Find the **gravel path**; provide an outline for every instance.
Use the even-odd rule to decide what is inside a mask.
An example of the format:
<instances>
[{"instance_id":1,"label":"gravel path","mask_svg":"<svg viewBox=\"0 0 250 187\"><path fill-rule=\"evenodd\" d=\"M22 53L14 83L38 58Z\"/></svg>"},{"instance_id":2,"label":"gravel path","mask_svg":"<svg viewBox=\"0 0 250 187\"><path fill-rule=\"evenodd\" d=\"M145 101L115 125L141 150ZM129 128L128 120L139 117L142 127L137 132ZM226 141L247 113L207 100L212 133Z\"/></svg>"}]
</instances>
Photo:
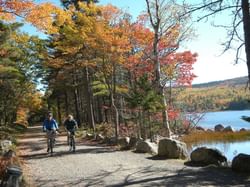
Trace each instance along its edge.
<instances>
[{"instance_id":1,"label":"gravel path","mask_svg":"<svg viewBox=\"0 0 250 187\"><path fill-rule=\"evenodd\" d=\"M115 151L106 147L85 145L77 140L77 149L76 153L69 153L66 143L66 136L57 137L57 144L55 150L55 154L51 157L46 152L46 139L41 131L41 127L36 126L28 128L28 132L19 139L19 144L20 156L24 158L25 164L25 171L27 176L33 182L33 186L42 187L50 187L55 186L66 187L77 186L81 187L88 186L105 186L109 187L122 186L142 186L146 187L157 186L181 187L210 186L250 186L250 181L248 177L236 174L227 169L210 167L205 168L195 167L189 167L184 165L184 161L176 160L157 160L148 154L137 154L130 151Z\"/></svg>"}]
</instances>

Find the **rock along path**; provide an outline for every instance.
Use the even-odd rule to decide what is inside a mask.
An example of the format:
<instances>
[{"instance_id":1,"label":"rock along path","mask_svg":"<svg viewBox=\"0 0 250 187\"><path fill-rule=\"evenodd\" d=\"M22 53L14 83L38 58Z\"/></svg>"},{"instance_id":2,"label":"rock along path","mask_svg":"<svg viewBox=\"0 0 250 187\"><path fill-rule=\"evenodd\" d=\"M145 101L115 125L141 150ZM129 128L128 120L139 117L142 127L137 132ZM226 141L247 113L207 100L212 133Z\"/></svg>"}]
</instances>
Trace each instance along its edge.
<instances>
[{"instance_id":1,"label":"rock along path","mask_svg":"<svg viewBox=\"0 0 250 187\"><path fill-rule=\"evenodd\" d=\"M155 160L150 154L138 154L131 151L115 151L107 147L85 145L77 140L77 149L76 153L70 153L66 141L66 136L61 136L57 137L57 141L55 149L55 153L52 157L46 153L46 140L40 126L28 127L27 133L19 138L19 155L24 159L25 167L25 172L28 178L32 182L31 186L44 187L50 187L54 186L63 187L80 186L78 187L96 186L100 187L137 186L151 187L158 186L180 187L211 186L238 186L236 187L250 186L250 181L248 176L233 173L230 169L209 167L205 168L197 167L189 167L184 165L184 161L178 160Z\"/></svg>"}]
</instances>

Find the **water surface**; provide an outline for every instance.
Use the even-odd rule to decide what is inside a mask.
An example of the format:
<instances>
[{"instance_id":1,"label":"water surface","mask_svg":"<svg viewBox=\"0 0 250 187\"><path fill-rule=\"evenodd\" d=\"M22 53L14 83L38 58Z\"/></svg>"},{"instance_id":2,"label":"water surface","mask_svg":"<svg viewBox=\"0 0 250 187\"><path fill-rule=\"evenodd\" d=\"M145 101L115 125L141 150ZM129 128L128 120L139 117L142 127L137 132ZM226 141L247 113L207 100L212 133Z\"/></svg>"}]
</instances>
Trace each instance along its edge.
<instances>
[{"instance_id":1,"label":"water surface","mask_svg":"<svg viewBox=\"0 0 250 187\"><path fill-rule=\"evenodd\" d=\"M249 129L250 129L250 123L245 121L240 118L243 116L250 116L250 110L244 110L242 111L227 111L213 112L209 112L205 113L205 116L199 121L198 125L203 127L206 128L213 129L215 125L220 124L221 124L224 126L228 126L228 125L232 126L235 130L238 130L242 128Z\"/></svg>"},{"instance_id":2,"label":"water surface","mask_svg":"<svg viewBox=\"0 0 250 187\"><path fill-rule=\"evenodd\" d=\"M226 126L230 125L236 130L243 128L250 130L250 123L245 121L240 118L243 116L250 116L250 110L246 110L242 111L230 111L210 112L206 113L202 120L197 124L207 129L214 129L214 126L218 124L223 124L221 125ZM232 161L233 157L240 153L250 154L250 140L245 140L247 141L233 142L219 142L194 144L189 148L189 152L190 152L196 148L199 147L205 146L211 148L216 148L222 152L227 158L230 161Z\"/></svg>"}]
</instances>

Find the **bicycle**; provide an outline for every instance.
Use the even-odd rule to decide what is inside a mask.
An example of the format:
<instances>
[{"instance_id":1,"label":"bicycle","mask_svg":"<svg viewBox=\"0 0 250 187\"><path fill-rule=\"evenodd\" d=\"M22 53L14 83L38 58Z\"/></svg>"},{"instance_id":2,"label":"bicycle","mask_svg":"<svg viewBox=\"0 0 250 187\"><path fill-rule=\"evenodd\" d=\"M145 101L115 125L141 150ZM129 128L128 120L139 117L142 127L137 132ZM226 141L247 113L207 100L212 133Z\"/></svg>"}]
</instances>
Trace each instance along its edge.
<instances>
[{"instance_id":1,"label":"bicycle","mask_svg":"<svg viewBox=\"0 0 250 187\"><path fill-rule=\"evenodd\" d=\"M51 157L53 154L53 149L55 145L55 139L57 132L56 130L49 130L48 132L47 130L47 135L48 141L47 139L48 143L48 147L47 152L50 153Z\"/></svg>"},{"instance_id":2,"label":"bicycle","mask_svg":"<svg viewBox=\"0 0 250 187\"><path fill-rule=\"evenodd\" d=\"M70 147L69 151L71 151L73 147L73 151L74 153L76 148L75 143L75 132L73 131L68 131L68 138L69 142L68 140L69 143L68 144Z\"/></svg>"}]
</instances>

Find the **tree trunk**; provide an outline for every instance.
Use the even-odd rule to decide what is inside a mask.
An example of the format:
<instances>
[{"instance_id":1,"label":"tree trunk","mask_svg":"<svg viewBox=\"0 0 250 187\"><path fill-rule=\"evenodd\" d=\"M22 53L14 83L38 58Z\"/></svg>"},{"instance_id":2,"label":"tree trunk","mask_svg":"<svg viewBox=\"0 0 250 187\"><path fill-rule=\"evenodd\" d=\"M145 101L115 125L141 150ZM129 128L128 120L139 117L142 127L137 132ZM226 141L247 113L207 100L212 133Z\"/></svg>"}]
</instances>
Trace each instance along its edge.
<instances>
[{"instance_id":1,"label":"tree trunk","mask_svg":"<svg viewBox=\"0 0 250 187\"><path fill-rule=\"evenodd\" d=\"M57 105L58 119L59 125L63 124L62 123L61 110L60 99L61 98L57 97Z\"/></svg>"},{"instance_id":2,"label":"tree trunk","mask_svg":"<svg viewBox=\"0 0 250 187\"><path fill-rule=\"evenodd\" d=\"M163 96L163 101L164 108L162 112L163 122L163 127L165 127L167 131L167 136L170 138L171 133L168 122L167 107L167 103L165 97L164 90L164 86L162 86L161 81L161 67L159 59L159 52L158 45L161 38L160 38L159 34L161 21L160 14L159 5L160 7L158 0L155 0L154 3L154 7L151 7L149 1L150 0L146 0L147 7L147 11L149 15L150 21L151 24L154 30L153 52L154 74L154 86L156 89L158 93L158 94ZM150 9L154 9L153 11Z\"/></svg>"},{"instance_id":3,"label":"tree trunk","mask_svg":"<svg viewBox=\"0 0 250 187\"><path fill-rule=\"evenodd\" d=\"M162 87L162 100L164 109L163 109L162 113L163 125L166 129L167 130L166 134L167 132L166 136L170 138L171 136L171 132L169 124L167 109L167 103L164 92L164 90Z\"/></svg>"},{"instance_id":4,"label":"tree trunk","mask_svg":"<svg viewBox=\"0 0 250 187\"><path fill-rule=\"evenodd\" d=\"M94 119L93 106L92 99L93 101L92 96L92 91L90 85L91 85L90 82L89 72L88 67L85 67L85 77L86 85L85 83L86 87L86 93L85 91L87 98L87 106L88 118L89 124L92 128L94 132L95 135L96 132L95 122Z\"/></svg>"},{"instance_id":5,"label":"tree trunk","mask_svg":"<svg viewBox=\"0 0 250 187\"><path fill-rule=\"evenodd\" d=\"M241 4L243 16L243 27L244 31L245 45L246 58L248 71L248 78L250 82L250 21L249 8L249 4L248 0L242 0L242 4Z\"/></svg>"},{"instance_id":6,"label":"tree trunk","mask_svg":"<svg viewBox=\"0 0 250 187\"><path fill-rule=\"evenodd\" d=\"M103 121L102 108L101 104L102 106L101 99L99 96L97 99L97 108L96 106L97 110L97 115L98 113L97 117L98 123L104 122Z\"/></svg>"},{"instance_id":7,"label":"tree trunk","mask_svg":"<svg viewBox=\"0 0 250 187\"><path fill-rule=\"evenodd\" d=\"M119 113L117 108L115 104L113 93L111 91L111 97L110 95L111 99L111 109L112 113L114 116L115 130L115 134L116 140L118 140L119 134Z\"/></svg>"},{"instance_id":8,"label":"tree trunk","mask_svg":"<svg viewBox=\"0 0 250 187\"><path fill-rule=\"evenodd\" d=\"M67 91L64 92L65 98L65 109L67 116L69 113L69 108L68 95Z\"/></svg>"},{"instance_id":9,"label":"tree trunk","mask_svg":"<svg viewBox=\"0 0 250 187\"><path fill-rule=\"evenodd\" d=\"M76 78L75 76L76 72L74 72L73 79L74 93L74 100L76 115L76 119L79 125L80 124L81 124L80 116L79 105L78 97L79 99L78 94L77 85Z\"/></svg>"}]
</instances>

